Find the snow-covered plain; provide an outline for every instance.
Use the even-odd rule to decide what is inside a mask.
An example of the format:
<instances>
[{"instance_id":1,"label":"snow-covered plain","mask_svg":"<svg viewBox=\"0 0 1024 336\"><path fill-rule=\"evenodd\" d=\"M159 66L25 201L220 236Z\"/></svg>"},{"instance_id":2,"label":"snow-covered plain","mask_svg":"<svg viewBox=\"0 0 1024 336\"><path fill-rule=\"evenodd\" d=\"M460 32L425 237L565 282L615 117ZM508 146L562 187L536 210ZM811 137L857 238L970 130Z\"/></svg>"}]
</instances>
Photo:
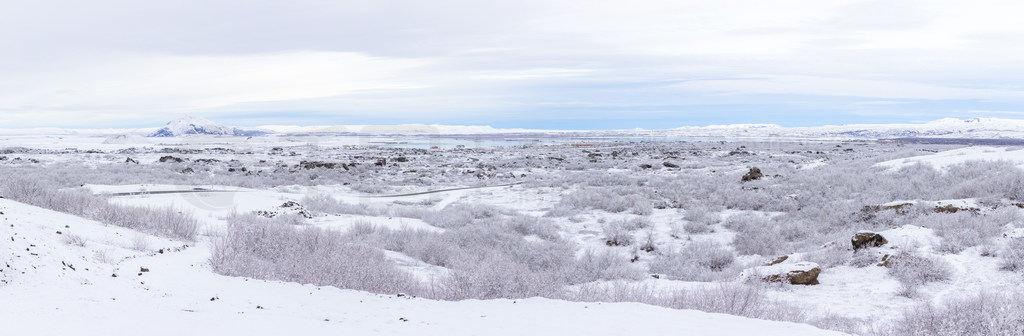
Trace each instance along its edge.
<instances>
[{"instance_id":1,"label":"snow-covered plain","mask_svg":"<svg viewBox=\"0 0 1024 336\"><path fill-rule=\"evenodd\" d=\"M260 335L298 334L421 335L482 335L565 334L616 335L635 332L716 335L735 335L753 332L766 335L833 335L806 325L764 321L721 314L676 310L631 303L577 303L537 298L530 299L445 302L300 284L227 277L214 274L208 265L209 249L207 241L191 244L142 235L148 242L144 248L133 250L132 243L140 233L1 199L0 210L5 214L1 235L15 239L2 245L7 283L0 287L0 327L8 335L138 335L229 334ZM84 238L84 247L62 242L70 234Z\"/></svg>"},{"instance_id":2,"label":"snow-covered plain","mask_svg":"<svg viewBox=\"0 0 1024 336\"><path fill-rule=\"evenodd\" d=\"M3 189L0 255L8 260L0 277L0 329L18 334L278 334L286 332L373 334L602 334L669 333L720 335L772 335L885 334L908 311L986 292L1023 293L1020 271L1008 266L1023 227L1018 218L1024 195L1005 182L1014 174L1015 149L950 145L907 145L858 141L642 142L620 141L430 149L378 146L358 137L198 137L113 141L94 135L42 136L5 136L0 161ZM347 242L383 251L384 261L424 285L405 292L372 293L265 276L226 276L220 272L213 253L234 232L230 223L250 214L302 231L327 230L342 233ZM200 225L191 241L167 238L21 203L20 179L41 181L54 192L91 194L123 207L168 207L195 217ZM498 280L495 291L472 292L492 275L470 263L478 253L501 263L506 255L526 258L503 266L551 267L546 252L567 253L572 265L552 271L558 283L552 290L515 289ZM493 241L493 250L432 249L396 239L427 239L461 245L461 240L494 236L512 241ZM806 271L820 267L817 286L765 283L757 271ZM854 252L849 237L864 230L882 234L888 243ZM930 266L883 265L887 259L920 261ZM729 304L738 294L758 309L744 309ZM759 167L764 177L743 182L751 167ZM462 287L461 298L437 290ZM973 161L1014 160L1010 166ZM691 308L742 315L737 316L678 308ZM714 291L721 286L751 291ZM469 277L470 283L448 282ZM318 259L300 267L316 267Z\"/></svg>"}]
</instances>

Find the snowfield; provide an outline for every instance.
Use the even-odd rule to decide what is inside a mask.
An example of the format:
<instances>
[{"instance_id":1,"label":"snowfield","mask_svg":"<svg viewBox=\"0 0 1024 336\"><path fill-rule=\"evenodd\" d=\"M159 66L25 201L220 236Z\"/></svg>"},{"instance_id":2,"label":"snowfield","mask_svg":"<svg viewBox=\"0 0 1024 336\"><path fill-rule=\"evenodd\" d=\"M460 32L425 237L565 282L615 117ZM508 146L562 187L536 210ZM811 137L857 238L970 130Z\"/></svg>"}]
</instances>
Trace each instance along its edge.
<instances>
[{"instance_id":1,"label":"snowfield","mask_svg":"<svg viewBox=\"0 0 1024 336\"><path fill-rule=\"evenodd\" d=\"M892 160L878 163L878 166L888 168L893 170L917 164L927 164L939 169L943 169L949 166L960 164L970 161L1006 161L1018 166L1024 167L1024 150L1002 147L978 146L945 151L932 154Z\"/></svg>"},{"instance_id":2,"label":"snowfield","mask_svg":"<svg viewBox=\"0 0 1024 336\"><path fill-rule=\"evenodd\" d=\"M627 303L578 303L539 298L512 300L476 300L448 302L281 282L228 277L214 274L208 265L209 243L204 239L192 244L167 240L2 199L0 209L4 217L0 236L15 239L3 244L2 254L7 261L2 278L8 282L0 287L0 328L13 335L131 335L235 334L256 335L304 334L323 335L340 333L366 335L499 335L554 334L620 335L626 333L673 333L711 335L737 335L755 333L759 335L842 335L805 325ZM71 235L83 238L84 247L64 242ZM148 242L140 248L133 246L139 238Z\"/></svg>"},{"instance_id":3,"label":"snowfield","mask_svg":"<svg viewBox=\"0 0 1024 336\"><path fill-rule=\"evenodd\" d=\"M0 148L0 258L0 327L4 334L254 334L308 333L480 335L672 333L710 335L1020 335L1024 330L1021 277L1024 273L1024 158L1015 147L837 140L749 141L639 141L635 139L489 139L469 147L467 139L427 140L419 136L282 135L149 138L73 135L8 135ZM778 127L715 127L730 132L753 129L769 133Z\"/></svg>"}]
</instances>

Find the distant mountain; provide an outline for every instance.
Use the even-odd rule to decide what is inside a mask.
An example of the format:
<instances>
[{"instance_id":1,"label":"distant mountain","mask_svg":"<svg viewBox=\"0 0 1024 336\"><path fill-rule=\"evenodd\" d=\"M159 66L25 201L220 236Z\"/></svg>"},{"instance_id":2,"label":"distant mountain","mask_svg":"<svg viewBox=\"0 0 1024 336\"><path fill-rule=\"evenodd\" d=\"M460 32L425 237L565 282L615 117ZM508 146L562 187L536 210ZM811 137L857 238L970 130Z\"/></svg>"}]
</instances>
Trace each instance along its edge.
<instances>
[{"instance_id":1,"label":"distant mountain","mask_svg":"<svg viewBox=\"0 0 1024 336\"><path fill-rule=\"evenodd\" d=\"M741 124L737 125L689 126L666 130L629 131L634 134L650 136L713 137L787 138L832 138L865 139L918 138L960 138L983 139L1024 139L1024 120L991 118L973 118L967 119L945 118L925 123L911 124L855 124L800 127L783 127L775 125Z\"/></svg>"},{"instance_id":2,"label":"distant mountain","mask_svg":"<svg viewBox=\"0 0 1024 336\"><path fill-rule=\"evenodd\" d=\"M190 116L171 121L164 127L159 129L150 135L152 137L174 137L190 135L210 135L233 136L251 136L268 134L264 131L252 130L245 130L238 128L230 127L199 117Z\"/></svg>"}]
</instances>

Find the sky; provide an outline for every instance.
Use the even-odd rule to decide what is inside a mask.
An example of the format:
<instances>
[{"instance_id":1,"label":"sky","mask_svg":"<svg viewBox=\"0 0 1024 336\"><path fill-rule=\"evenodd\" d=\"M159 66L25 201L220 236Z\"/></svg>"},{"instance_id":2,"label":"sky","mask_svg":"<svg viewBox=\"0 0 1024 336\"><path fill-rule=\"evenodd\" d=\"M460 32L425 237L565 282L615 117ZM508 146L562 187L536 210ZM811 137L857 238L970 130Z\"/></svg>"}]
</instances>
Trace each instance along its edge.
<instances>
[{"instance_id":1,"label":"sky","mask_svg":"<svg viewBox=\"0 0 1024 336\"><path fill-rule=\"evenodd\" d=\"M946 117L1024 118L1024 20L1024 2L984 0L870 1L830 0L605 1L601 0L491 1L294 0L272 1L0 0L0 128L53 127L81 128L156 127L178 117L193 115L236 126L286 125L400 124L409 123L560 129L666 128L715 124L768 123L794 127L830 124L923 122Z\"/></svg>"}]
</instances>

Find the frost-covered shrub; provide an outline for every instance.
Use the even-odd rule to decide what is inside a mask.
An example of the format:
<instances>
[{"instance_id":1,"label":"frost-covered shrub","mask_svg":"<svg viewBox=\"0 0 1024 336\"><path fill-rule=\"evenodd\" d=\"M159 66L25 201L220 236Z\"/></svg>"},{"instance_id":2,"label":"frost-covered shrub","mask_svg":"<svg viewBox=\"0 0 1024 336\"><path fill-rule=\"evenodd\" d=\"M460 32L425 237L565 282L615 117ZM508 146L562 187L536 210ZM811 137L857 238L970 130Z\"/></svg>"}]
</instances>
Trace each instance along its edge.
<instances>
[{"instance_id":1,"label":"frost-covered shrub","mask_svg":"<svg viewBox=\"0 0 1024 336\"><path fill-rule=\"evenodd\" d=\"M88 241L86 239L80 236L73 234L69 233L65 233L62 238L62 241L66 244L74 246L84 247Z\"/></svg>"},{"instance_id":2,"label":"frost-covered shrub","mask_svg":"<svg viewBox=\"0 0 1024 336\"><path fill-rule=\"evenodd\" d=\"M615 213L630 211L634 214L641 215L650 215L653 211L653 206L650 200L644 196L642 192L636 188L602 188L584 188L573 192L563 197L553 208L558 209L558 213L567 213L567 209L583 210L590 209L597 209Z\"/></svg>"},{"instance_id":3,"label":"frost-covered shrub","mask_svg":"<svg viewBox=\"0 0 1024 336\"><path fill-rule=\"evenodd\" d=\"M1013 239L1006 242L1006 245L998 252L999 264L1000 269L1008 271L1024 271L1024 239Z\"/></svg>"},{"instance_id":4,"label":"frost-covered shrub","mask_svg":"<svg viewBox=\"0 0 1024 336\"><path fill-rule=\"evenodd\" d=\"M576 264L572 276L573 283L581 283L599 280L616 280L620 279L639 280L644 277L642 270L634 263L630 262L628 258L613 250L604 250L600 252L588 249L576 260Z\"/></svg>"},{"instance_id":5,"label":"frost-covered shrub","mask_svg":"<svg viewBox=\"0 0 1024 336\"><path fill-rule=\"evenodd\" d=\"M636 217L629 219L626 223L626 228L631 231L650 228L653 225L650 219L646 217Z\"/></svg>"},{"instance_id":6,"label":"frost-covered shrub","mask_svg":"<svg viewBox=\"0 0 1024 336\"><path fill-rule=\"evenodd\" d=\"M300 229L273 219L268 219L251 215L238 215L230 217L227 234L215 242L211 257L211 263L215 272L224 275L250 277L260 279L286 281L368 291L380 293L418 293L421 285L411 275L396 268L380 249L348 241L339 232L310 227Z\"/></svg>"},{"instance_id":7,"label":"frost-covered shrub","mask_svg":"<svg viewBox=\"0 0 1024 336\"><path fill-rule=\"evenodd\" d=\"M877 265L880 261L877 255L872 251L868 250L869 251L862 251L853 253L849 261L850 266L857 267L859 268L873 266Z\"/></svg>"},{"instance_id":8,"label":"frost-covered shrub","mask_svg":"<svg viewBox=\"0 0 1024 336\"><path fill-rule=\"evenodd\" d=\"M442 280L439 287L434 289L439 298L451 300L476 299L519 298L542 296L553 296L560 292L567 282L565 273L532 271L527 265L515 262L495 254L486 254L467 262L453 270L451 277Z\"/></svg>"},{"instance_id":9,"label":"frost-covered shrub","mask_svg":"<svg viewBox=\"0 0 1024 336\"><path fill-rule=\"evenodd\" d=\"M468 299L517 298L539 296L554 296L570 281L571 273L575 266L574 247L563 242L527 241L520 236L502 230L500 226L490 225L476 225L451 232L447 239L460 245L460 252L451 264L452 276L443 280L435 290L443 299Z\"/></svg>"},{"instance_id":10,"label":"frost-covered shrub","mask_svg":"<svg viewBox=\"0 0 1024 336\"><path fill-rule=\"evenodd\" d=\"M169 238L192 241L197 233L199 224L191 213L171 208L164 208L129 206L114 204L102 197L93 195L81 190L60 190L56 186L36 180L20 179L11 179L0 182L0 188L6 197L28 204L56 211L63 212L112 225L124 227Z\"/></svg>"},{"instance_id":11,"label":"frost-covered shrub","mask_svg":"<svg viewBox=\"0 0 1024 336\"><path fill-rule=\"evenodd\" d=\"M890 275L897 279L902 284L901 294L907 296L912 296L917 288L922 285L932 282L944 281L949 280L952 275L953 271L949 263L937 257L927 256L923 256L911 253L902 253L892 257L888 271Z\"/></svg>"},{"instance_id":12,"label":"frost-covered shrub","mask_svg":"<svg viewBox=\"0 0 1024 336\"><path fill-rule=\"evenodd\" d=\"M741 225L733 224L732 226L737 228L732 244L737 253L744 255L774 255L780 250L780 246L784 241L771 220L755 219Z\"/></svg>"},{"instance_id":13,"label":"frost-covered shrub","mask_svg":"<svg viewBox=\"0 0 1024 336\"><path fill-rule=\"evenodd\" d=\"M613 220L602 225L602 229L605 239L606 244L610 246L631 246L634 242L634 238L633 234L629 229L629 225L627 221L623 220Z\"/></svg>"},{"instance_id":14,"label":"frost-covered shrub","mask_svg":"<svg viewBox=\"0 0 1024 336\"><path fill-rule=\"evenodd\" d=\"M495 220L507 225L512 230L524 236L533 235L548 240L557 240L561 238L557 224L553 220L521 215L515 215Z\"/></svg>"},{"instance_id":15,"label":"frost-covered shrub","mask_svg":"<svg viewBox=\"0 0 1024 336\"><path fill-rule=\"evenodd\" d=\"M682 227L684 232L691 234L702 234L712 232L713 228L705 223L699 222L687 221Z\"/></svg>"},{"instance_id":16,"label":"frost-covered shrub","mask_svg":"<svg viewBox=\"0 0 1024 336\"><path fill-rule=\"evenodd\" d=\"M666 293L656 290L651 286L643 283L619 282L593 283L574 287L564 292L559 297L566 300L588 302L636 302L677 309L689 309L769 320L799 322L805 322L806 318L800 309L782 302L770 299L763 285L757 284L736 283L722 284L701 288L674 291Z\"/></svg>"},{"instance_id":17,"label":"frost-covered shrub","mask_svg":"<svg viewBox=\"0 0 1024 336\"><path fill-rule=\"evenodd\" d=\"M700 234L712 231L711 225L716 224L718 217L716 214L710 213L706 207L700 206L695 206L686 210L684 217L687 221L683 226L684 231L691 234Z\"/></svg>"},{"instance_id":18,"label":"frost-covered shrub","mask_svg":"<svg viewBox=\"0 0 1024 336\"><path fill-rule=\"evenodd\" d=\"M557 232L546 233L543 228L546 221L527 216L483 218L473 224L449 229L441 233L408 229L394 230L365 224L355 226L345 234L346 240L399 252L427 263L450 269L450 276L433 281L431 286L423 296L441 299L459 300L464 299L515 298L535 296L553 296L572 281L591 281L595 279L581 279L572 272L580 267L574 255L575 246L561 239ZM532 235L544 235L544 240L524 239L524 229ZM616 271L625 274L622 270L608 269L604 276L616 276Z\"/></svg>"},{"instance_id":19,"label":"frost-covered shrub","mask_svg":"<svg viewBox=\"0 0 1024 336\"><path fill-rule=\"evenodd\" d=\"M721 284L711 288L677 291L663 301L663 306L679 309L691 309L714 313L718 313L762 319L782 321L797 321L801 322L805 320L802 310L784 303L771 300L767 295L766 290L761 284Z\"/></svg>"},{"instance_id":20,"label":"frost-covered shrub","mask_svg":"<svg viewBox=\"0 0 1024 336\"><path fill-rule=\"evenodd\" d=\"M735 262L735 255L733 251L713 241L695 241L686 245L677 251L669 251L657 255L650 263L651 272L665 274L674 279L693 281L707 281L716 280L735 275L733 271L738 271L731 267Z\"/></svg>"},{"instance_id":21,"label":"frost-covered shrub","mask_svg":"<svg viewBox=\"0 0 1024 336\"><path fill-rule=\"evenodd\" d=\"M1007 336L1024 334L1024 298L1018 294L1000 293L987 293L983 292L972 296L951 300L940 306L926 303L920 306L905 312L902 318L896 321L886 330L881 334L886 335L925 336L982 335Z\"/></svg>"},{"instance_id":22,"label":"frost-covered shrub","mask_svg":"<svg viewBox=\"0 0 1024 336\"><path fill-rule=\"evenodd\" d=\"M1003 232L1002 226L1013 220L1014 215L1001 210L991 214L980 215L968 212L959 212L951 214L935 214L919 217L915 222L923 226L932 228L938 236L942 237L942 242L938 247L941 252L958 253L968 248L986 244ZM1015 212L1014 209L1006 209Z\"/></svg>"},{"instance_id":23,"label":"frost-covered shrub","mask_svg":"<svg viewBox=\"0 0 1024 336\"><path fill-rule=\"evenodd\" d=\"M426 223L439 228L456 228L471 224L475 218L471 212L460 209L450 208L452 209L446 208L441 210L424 212L420 218Z\"/></svg>"}]
</instances>

